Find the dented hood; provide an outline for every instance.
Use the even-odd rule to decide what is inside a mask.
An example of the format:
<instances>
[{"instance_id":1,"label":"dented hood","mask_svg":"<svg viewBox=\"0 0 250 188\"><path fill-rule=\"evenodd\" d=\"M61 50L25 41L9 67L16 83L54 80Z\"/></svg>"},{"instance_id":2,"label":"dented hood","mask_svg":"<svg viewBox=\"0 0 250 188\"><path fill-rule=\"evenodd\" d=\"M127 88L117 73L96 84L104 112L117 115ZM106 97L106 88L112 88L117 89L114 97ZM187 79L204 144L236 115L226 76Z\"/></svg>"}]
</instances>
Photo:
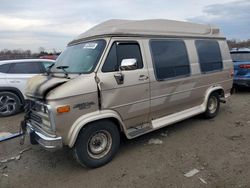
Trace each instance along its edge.
<instances>
[{"instance_id":1,"label":"dented hood","mask_svg":"<svg viewBox=\"0 0 250 188\"><path fill-rule=\"evenodd\" d=\"M44 95L46 95L49 91L62 84L68 81L70 79L65 78L48 76L44 75L37 75L39 76L32 77L32 78L28 80L26 87L26 93L25 91L26 96L30 97L41 98L41 99L45 97Z\"/></svg>"}]
</instances>

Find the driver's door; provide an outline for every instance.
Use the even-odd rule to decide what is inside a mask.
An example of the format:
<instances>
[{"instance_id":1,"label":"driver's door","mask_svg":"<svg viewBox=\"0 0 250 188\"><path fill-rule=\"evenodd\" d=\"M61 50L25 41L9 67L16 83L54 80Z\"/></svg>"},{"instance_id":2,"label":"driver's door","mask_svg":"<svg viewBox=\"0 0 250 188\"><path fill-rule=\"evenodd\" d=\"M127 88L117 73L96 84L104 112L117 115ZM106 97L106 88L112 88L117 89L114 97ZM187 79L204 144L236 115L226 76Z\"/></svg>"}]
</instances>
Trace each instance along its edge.
<instances>
[{"instance_id":1,"label":"driver's door","mask_svg":"<svg viewBox=\"0 0 250 188\"><path fill-rule=\"evenodd\" d=\"M101 109L112 109L119 113L123 120L127 128L138 126L148 122L149 114L150 101L149 92L149 81L148 72L145 60L142 53L140 44L138 41L114 40L111 43L110 49L106 56L104 63L97 75L100 80L99 86L101 91ZM125 59L137 59L137 67L133 70L119 70L121 63ZM119 82L117 78L121 73L123 78L123 82Z\"/></svg>"}]
</instances>

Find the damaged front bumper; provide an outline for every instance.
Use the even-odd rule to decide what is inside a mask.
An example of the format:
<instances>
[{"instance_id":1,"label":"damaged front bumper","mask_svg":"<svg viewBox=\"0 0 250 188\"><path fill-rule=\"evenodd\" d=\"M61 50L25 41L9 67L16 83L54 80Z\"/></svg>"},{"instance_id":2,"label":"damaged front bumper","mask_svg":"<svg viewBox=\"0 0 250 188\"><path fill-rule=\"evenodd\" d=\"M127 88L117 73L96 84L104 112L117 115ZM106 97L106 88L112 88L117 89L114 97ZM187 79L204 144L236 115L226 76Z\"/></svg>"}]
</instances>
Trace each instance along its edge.
<instances>
[{"instance_id":1,"label":"damaged front bumper","mask_svg":"<svg viewBox=\"0 0 250 188\"><path fill-rule=\"evenodd\" d=\"M55 150L59 149L63 147L62 137L52 136L46 135L38 130L35 130L35 129L31 124L27 122L26 125L26 131L28 134L29 135L31 144L38 144L40 145L47 150Z\"/></svg>"},{"instance_id":2,"label":"damaged front bumper","mask_svg":"<svg viewBox=\"0 0 250 188\"><path fill-rule=\"evenodd\" d=\"M26 114L21 124L21 128L22 132L27 134L29 136L31 144L39 144L44 148L47 150L55 150L63 147L62 137L58 136L56 136L55 131L55 127L54 116L50 105L46 104L43 103L37 100L27 100L25 108L26 110ZM26 134L23 136L24 138Z\"/></svg>"}]
</instances>

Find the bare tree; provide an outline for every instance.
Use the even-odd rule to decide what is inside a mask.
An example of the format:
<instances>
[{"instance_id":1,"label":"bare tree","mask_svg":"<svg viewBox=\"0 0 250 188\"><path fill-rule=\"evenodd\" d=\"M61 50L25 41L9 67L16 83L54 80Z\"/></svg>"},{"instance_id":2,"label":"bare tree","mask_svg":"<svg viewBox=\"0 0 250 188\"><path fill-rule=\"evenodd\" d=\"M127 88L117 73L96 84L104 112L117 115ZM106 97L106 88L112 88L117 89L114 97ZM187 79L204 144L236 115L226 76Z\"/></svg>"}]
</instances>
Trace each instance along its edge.
<instances>
[{"instance_id":1,"label":"bare tree","mask_svg":"<svg viewBox=\"0 0 250 188\"><path fill-rule=\"evenodd\" d=\"M237 41L236 39L232 39L227 41L228 43L228 45L230 49L235 48L250 48L250 39L241 41Z\"/></svg>"},{"instance_id":2,"label":"bare tree","mask_svg":"<svg viewBox=\"0 0 250 188\"><path fill-rule=\"evenodd\" d=\"M38 49L39 53L45 52L45 48L43 47L39 47Z\"/></svg>"}]
</instances>

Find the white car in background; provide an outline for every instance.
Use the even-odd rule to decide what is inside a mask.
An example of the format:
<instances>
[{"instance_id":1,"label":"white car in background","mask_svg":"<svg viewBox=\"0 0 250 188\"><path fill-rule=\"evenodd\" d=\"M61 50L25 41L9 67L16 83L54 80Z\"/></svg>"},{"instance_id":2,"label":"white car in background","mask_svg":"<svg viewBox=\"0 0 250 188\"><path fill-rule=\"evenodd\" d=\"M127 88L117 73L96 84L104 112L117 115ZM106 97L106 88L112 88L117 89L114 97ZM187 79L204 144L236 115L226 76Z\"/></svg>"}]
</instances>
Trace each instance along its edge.
<instances>
[{"instance_id":1,"label":"white car in background","mask_svg":"<svg viewBox=\"0 0 250 188\"><path fill-rule=\"evenodd\" d=\"M23 59L19 60L8 60L0 61L0 117L10 116L19 112L22 108L25 103L25 97L24 92L26 85L27 80L35 75L45 73L50 65L54 64L55 60L39 59Z\"/></svg>"}]
</instances>

